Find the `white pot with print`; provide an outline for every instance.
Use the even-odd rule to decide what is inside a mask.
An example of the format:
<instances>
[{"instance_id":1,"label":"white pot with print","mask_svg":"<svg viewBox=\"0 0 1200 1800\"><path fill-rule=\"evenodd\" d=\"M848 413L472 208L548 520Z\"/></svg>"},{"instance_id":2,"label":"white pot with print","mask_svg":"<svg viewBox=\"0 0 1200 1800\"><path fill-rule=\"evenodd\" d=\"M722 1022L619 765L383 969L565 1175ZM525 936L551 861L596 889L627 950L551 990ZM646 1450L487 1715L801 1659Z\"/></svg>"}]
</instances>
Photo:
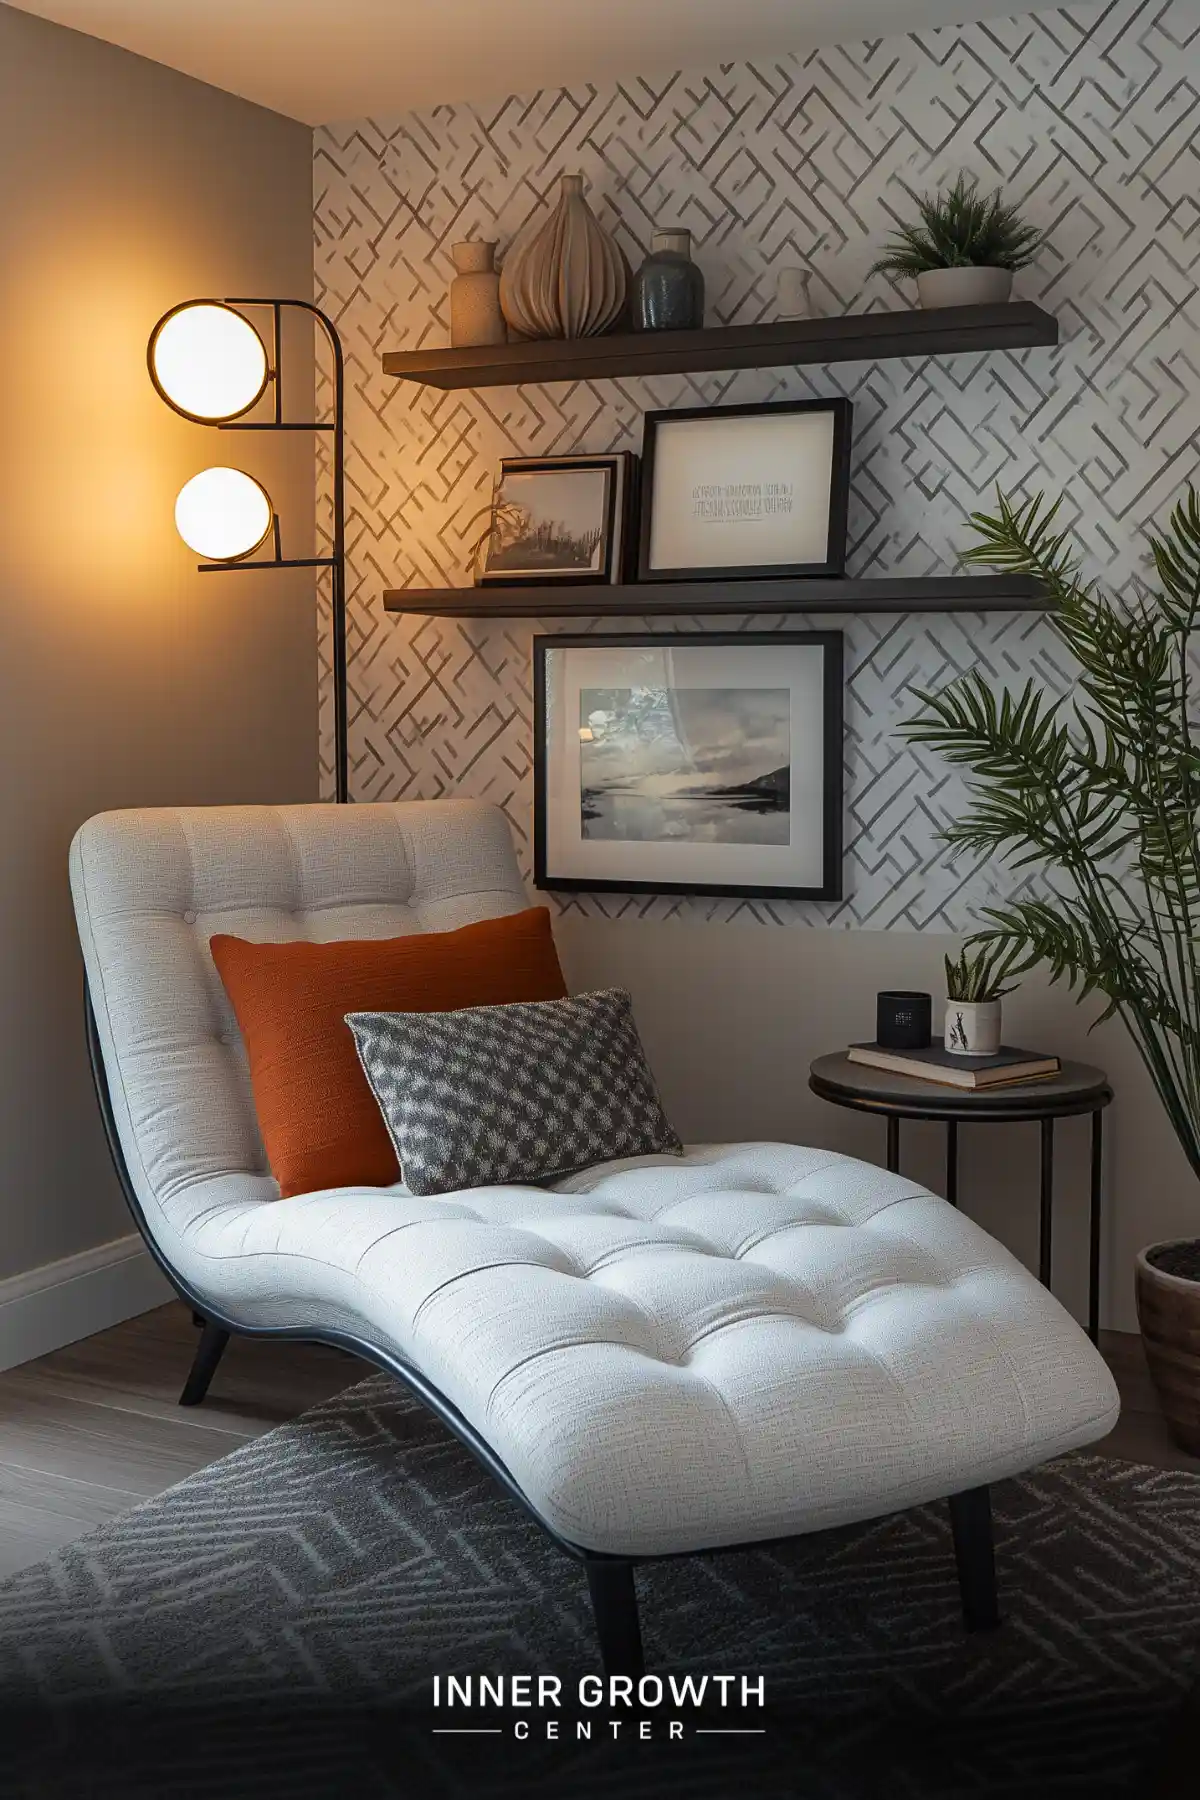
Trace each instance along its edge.
<instances>
[{"instance_id":1,"label":"white pot with print","mask_svg":"<svg viewBox=\"0 0 1200 1800\"><path fill-rule=\"evenodd\" d=\"M948 999L946 1003L944 1043L946 1051L967 1056L994 1055L1001 1047L1001 1000L969 1002Z\"/></svg>"}]
</instances>

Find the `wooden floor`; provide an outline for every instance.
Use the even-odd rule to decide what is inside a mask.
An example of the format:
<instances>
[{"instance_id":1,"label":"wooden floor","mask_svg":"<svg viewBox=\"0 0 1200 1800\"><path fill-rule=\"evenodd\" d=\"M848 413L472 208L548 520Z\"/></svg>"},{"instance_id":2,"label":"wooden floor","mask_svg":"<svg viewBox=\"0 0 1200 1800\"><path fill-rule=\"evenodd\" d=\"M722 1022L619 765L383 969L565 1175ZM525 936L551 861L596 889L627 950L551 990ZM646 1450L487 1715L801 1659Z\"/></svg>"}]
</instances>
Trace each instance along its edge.
<instances>
[{"instance_id":1,"label":"wooden floor","mask_svg":"<svg viewBox=\"0 0 1200 1800\"><path fill-rule=\"evenodd\" d=\"M349 1355L319 1346L245 1339L231 1340L203 1406L181 1410L177 1398L199 1339L190 1310L178 1301L0 1375L0 1579L114 1515L120 1514L366 1375L367 1367Z\"/></svg>"},{"instance_id":2,"label":"wooden floor","mask_svg":"<svg viewBox=\"0 0 1200 1800\"><path fill-rule=\"evenodd\" d=\"M235 1339L228 1348L204 1405L182 1411L176 1402L198 1338L189 1310L175 1302L0 1376L0 1579L120 1513L364 1376L366 1365L340 1352L316 1346ZM1200 1472L1200 1461L1173 1448L1158 1410L1137 1336L1105 1333L1102 1345L1122 1392L1124 1412L1116 1430L1097 1448L1114 1456Z\"/></svg>"}]
</instances>

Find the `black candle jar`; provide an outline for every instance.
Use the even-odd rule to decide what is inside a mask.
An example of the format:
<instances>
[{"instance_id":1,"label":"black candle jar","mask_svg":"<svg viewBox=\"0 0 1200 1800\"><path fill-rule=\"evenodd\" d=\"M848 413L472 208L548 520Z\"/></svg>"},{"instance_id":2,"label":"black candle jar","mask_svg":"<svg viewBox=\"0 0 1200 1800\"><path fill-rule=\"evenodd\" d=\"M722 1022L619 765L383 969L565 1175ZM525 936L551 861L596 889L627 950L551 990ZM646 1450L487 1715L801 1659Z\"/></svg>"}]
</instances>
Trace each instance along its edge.
<instances>
[{"instance_id":1,"label":"black candle jar","mask_svg":"<svg viewBox=\"0 0 1200 1800\"><path fill-rule=\"evenodd\" d=\"M893 1049L922 1049L930 1046L932 1025L932 996L926 992L895 990L877 994L877 1042L882 1047Z\"/></svg>"}]
</instances>

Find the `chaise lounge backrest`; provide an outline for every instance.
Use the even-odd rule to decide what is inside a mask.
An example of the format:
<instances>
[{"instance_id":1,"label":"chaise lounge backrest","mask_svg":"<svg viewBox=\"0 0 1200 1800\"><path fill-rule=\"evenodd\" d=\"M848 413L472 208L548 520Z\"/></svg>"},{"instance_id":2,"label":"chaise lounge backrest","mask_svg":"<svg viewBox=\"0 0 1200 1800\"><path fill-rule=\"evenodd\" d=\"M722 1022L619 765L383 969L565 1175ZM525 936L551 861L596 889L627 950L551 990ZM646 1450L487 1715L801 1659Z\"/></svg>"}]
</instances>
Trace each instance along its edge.
<instances>
[{"instance_id":1,"label":"chaise lounge backrest","mask_svg":"<svg viewBox=\"0 0 1200 1800\"><path fill-rule=\"evenodd\" d=\"M241 1036L208 950L209 937L223 931L258 941L372 939L457 927L528 906L507 822L498 808L474 801L384 804L129 810L99 814L80 828L71 849L71 880L88 985L119 1138L146 1225L170 1265L187 1264L186 1241L207 1209L277 1198L258 1134Z\"/></svg>"}]
</instances>

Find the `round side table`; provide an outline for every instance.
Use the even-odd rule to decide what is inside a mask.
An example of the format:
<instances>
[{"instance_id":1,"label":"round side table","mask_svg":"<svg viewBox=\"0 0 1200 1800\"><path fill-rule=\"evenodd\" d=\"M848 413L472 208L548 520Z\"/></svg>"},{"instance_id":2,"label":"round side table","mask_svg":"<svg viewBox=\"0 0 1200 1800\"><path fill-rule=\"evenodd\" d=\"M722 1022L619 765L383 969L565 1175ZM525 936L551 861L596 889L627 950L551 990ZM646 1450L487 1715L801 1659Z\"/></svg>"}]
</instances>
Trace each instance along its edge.
<instances>
[{"instance_id":1,"label":"round side table","mask_svg":"<svg viewBox=\"0 0 1200 1800\"><path fill-rule=\"evenodd\" d=\"M946 1123L946 1199L958 1205L958 1124L1038 1121L1041 1127L1039 1278L1048 1289L1052 1283L1052 1230L1055 1120L1059 1118L1091 1114L1091 1133L1088 1333L1094 1343L1098 1336L1101 1242L1102 1116L1113 1096L1105 1074L1097 1068L1066 1061L1056 1076L984 1091L963 1090L884 1071L851 1061L845 1051L817 1058L810 1067L809 1089L835 1105L883 1115L887 1120L886 1165L889 1171L899 1172L901 1119L930 1120Z\"/></svg>"}]
</instances>

